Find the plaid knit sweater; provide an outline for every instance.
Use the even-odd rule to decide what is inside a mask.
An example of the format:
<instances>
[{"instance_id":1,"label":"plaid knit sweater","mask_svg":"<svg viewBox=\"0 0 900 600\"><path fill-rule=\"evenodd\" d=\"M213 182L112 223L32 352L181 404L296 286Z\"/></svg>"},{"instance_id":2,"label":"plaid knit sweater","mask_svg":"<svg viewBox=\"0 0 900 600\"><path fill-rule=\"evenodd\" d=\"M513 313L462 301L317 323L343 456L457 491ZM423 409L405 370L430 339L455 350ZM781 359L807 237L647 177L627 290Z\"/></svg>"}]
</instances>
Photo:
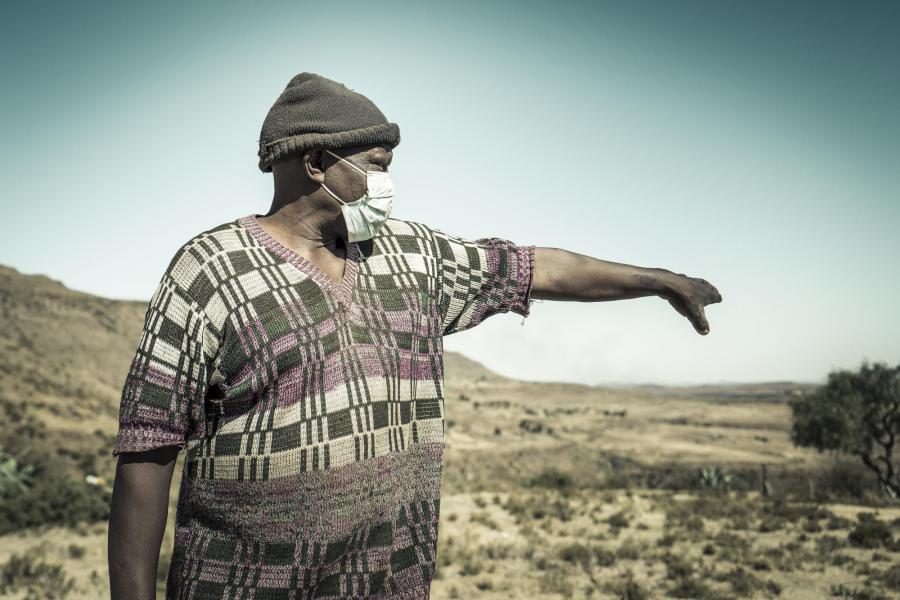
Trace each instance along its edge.
<instances>
[{"instance_id":1,"label":"plaid knit sweater","mask_svg":"<svg viewBox=\"0 0 900 600\"><path fill-rule=\"evenodd\" d=\"M311 262L271 238L251 214L195 235L176 252L149 303L140 340L123 388L114 455L178 444L186 453L176 513L174 548L167 583L166 599L428 598L436 555L444 431L442 336L474 327L490 315L511 311L529 316L535 246L519 246L498 237L467 241L414 222L390 218L372 240L348 244L343 279L338 283Z\"/></svg>"}]
</instances>

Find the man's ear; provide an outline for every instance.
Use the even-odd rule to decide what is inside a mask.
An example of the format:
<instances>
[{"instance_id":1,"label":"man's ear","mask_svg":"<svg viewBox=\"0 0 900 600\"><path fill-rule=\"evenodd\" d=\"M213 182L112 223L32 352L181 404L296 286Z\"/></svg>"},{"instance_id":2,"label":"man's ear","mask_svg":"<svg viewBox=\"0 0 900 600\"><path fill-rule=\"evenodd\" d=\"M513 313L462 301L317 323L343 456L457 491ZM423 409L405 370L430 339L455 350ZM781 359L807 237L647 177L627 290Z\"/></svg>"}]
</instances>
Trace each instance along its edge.
<instances>
[{"instance_id":1,"label":"man's ear","mask_svg":"<svg viewBox=\"0 0 900 600\"><path fill-rule=\"evenodd\" d=\"M325 166L325 152L318 148L314 148L307 151L302 155L301 159L303 171L309 179L318 183L323 184L325 178L324 174Z\"/></svg>"}]
</instances>

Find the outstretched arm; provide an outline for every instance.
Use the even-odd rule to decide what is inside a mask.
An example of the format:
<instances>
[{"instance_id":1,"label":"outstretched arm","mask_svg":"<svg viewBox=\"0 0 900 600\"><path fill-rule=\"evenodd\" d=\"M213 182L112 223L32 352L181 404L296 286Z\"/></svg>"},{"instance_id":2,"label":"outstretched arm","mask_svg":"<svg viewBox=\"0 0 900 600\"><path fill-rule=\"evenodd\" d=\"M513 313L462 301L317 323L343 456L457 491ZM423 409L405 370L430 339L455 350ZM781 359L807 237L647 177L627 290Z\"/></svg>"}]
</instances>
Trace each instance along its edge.
<instances>
[{"instance_id":1,"label":"outstretched arm","mask_svg":"<svg viewBox=\"0 0 900 600\"><path fill-rule=\"evenodd\" d=\"M721 302L722 298L717 289L704 279L691 277L661 268L647 268L602 260L562 249L546 247L535 247L534 270L532 278L532 298L541 299L591 302L627 299L656 295L666 299L679 313L688 318L698 333L704 335L708 333L709 327L704 311L705 305Z\"/></svg>"}]
</instances>

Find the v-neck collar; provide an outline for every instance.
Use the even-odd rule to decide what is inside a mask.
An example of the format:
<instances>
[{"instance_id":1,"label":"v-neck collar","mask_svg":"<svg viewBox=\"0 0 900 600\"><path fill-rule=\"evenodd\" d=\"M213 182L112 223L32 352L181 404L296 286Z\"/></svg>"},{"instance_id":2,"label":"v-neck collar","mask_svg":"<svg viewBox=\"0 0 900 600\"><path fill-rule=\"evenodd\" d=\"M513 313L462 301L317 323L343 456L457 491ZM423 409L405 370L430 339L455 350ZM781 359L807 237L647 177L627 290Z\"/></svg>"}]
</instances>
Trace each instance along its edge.
<instances>
[{"instance_id":1,"label":"v-neck collar","mask_svg":"<svg viewBox=\"0 0 900 600\"><path fill-rule=\"evenodd\" d=\"M356 242L347 242L343 276L340 282L336 281L305 257L286 247L264 230L257 220L256 213L239 218L238 223L246 229L257 241L272 252L308 275L322 288L334 294L345 303L349 303L356 278L360 253L359 248Z\"/></svg>"}]
</instances>

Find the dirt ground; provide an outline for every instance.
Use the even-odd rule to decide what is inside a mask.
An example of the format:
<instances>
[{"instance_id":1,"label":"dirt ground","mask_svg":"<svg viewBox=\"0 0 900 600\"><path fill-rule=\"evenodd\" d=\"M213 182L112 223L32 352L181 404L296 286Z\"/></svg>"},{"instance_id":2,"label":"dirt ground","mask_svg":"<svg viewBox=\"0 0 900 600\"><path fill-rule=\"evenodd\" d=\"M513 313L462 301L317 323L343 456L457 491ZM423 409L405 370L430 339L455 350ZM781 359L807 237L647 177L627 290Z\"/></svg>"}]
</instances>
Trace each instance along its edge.
<instances>
[{"instance_id":1,"label":"dirt ground","mask_svg":"<svg viewBox=\"0 0 900 600\"><path fill-rule=\"evenodd\" d=\"M893 566L900 566L900 554L886 548L855 548L848 540L860 513L873 513L900 538L900 508L848 504L778 503L778 498L762 498L756 490L673 492L634 485L630 478L663 465L674 465L691 476L700 465L715 465L737 473L743 466L752 473L763 462L774 475L821 468L826 458L794 447L789 441L789 409L784 403L729 396L696 397L562 384L537 384L506 380L460 358L445 395L448 426L437 569L432 596L437 600L456 598L755 598L777 597L797 599L898 597L882 580ZM36 561L59 566L75 586L63 597L77 600L107 596L106 524L98 523L72 529L58 528L26 531L0 538L0 564L29 550ZM173 511L161 552L160 587L171 547ZM172 512L178 483L177 475L172 487ZM550 472L550 483L533 483ZM881 590L882 596L860 594Z\"/></svg>"}]
</instances>

